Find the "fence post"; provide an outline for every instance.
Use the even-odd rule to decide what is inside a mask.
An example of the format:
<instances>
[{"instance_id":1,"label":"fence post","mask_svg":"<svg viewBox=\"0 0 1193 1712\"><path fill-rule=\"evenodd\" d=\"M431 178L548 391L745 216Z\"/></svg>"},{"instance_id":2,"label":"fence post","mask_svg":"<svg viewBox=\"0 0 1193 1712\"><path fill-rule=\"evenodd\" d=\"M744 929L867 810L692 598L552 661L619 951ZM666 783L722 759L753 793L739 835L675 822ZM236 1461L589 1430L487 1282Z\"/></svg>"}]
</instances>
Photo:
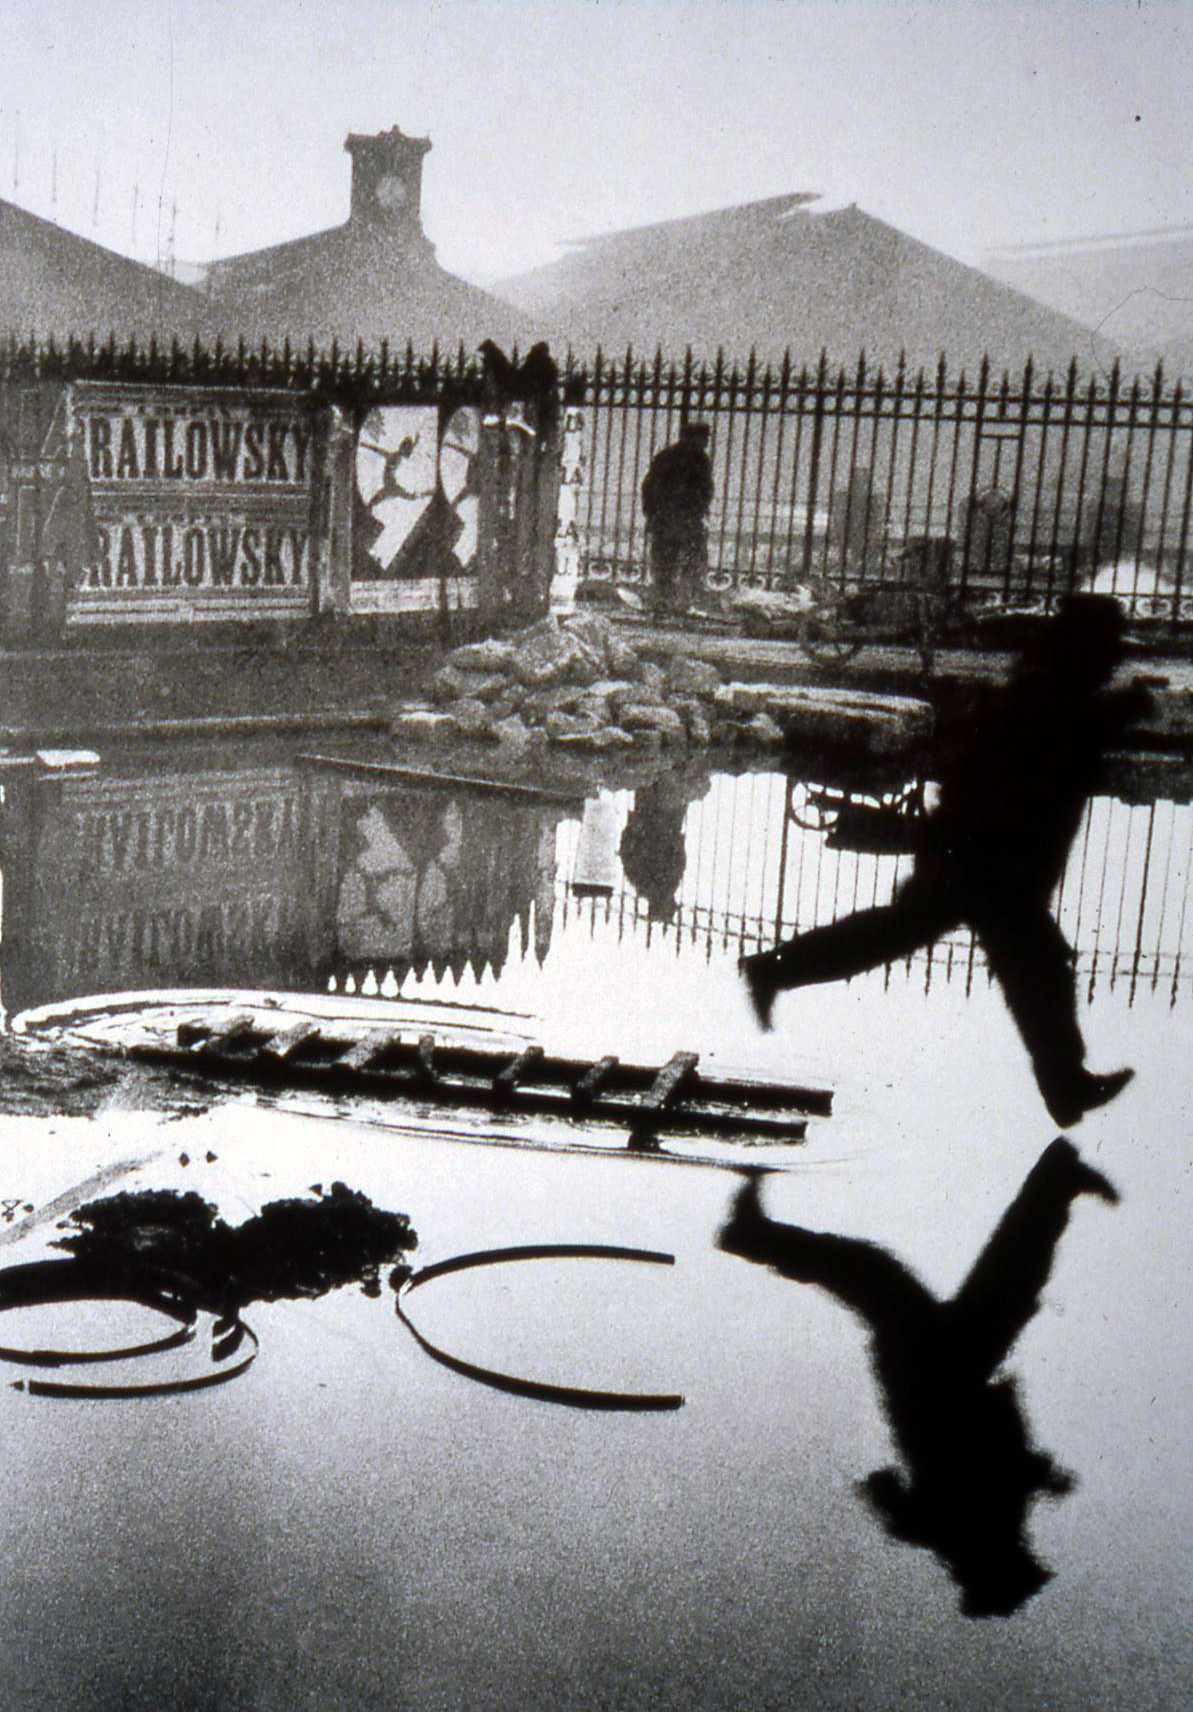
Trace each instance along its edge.
<instances>
[{"instance_id":1,"label":"fence post","mask_svg":"<svg viewBox=\"0 0 1193 1712\"><path fill-rule=\"evenodd\" d=\"M823 435L825 386L827 374L827 351L822 349L817 369L812 438L810 453L809 485L806 509L801 573L804 583L810 580L815 541L816 502Z\"/></svg>"},{"instance_id":2,"label":"fence post","mask_svg":"<svg viewBox=\"0 0 1193 1712\"><path fill-rule=\"evenodd\" d=\"M973 533L974 507L973 502L977 491L989 370L989 356L983 355L979 370L978 390L975 402L975 415L973 421L973 443L970 479L966 503L963 539L960 593L964 600L968 590L970 553Z\"/></svg>"},{"instance_id":3,"label":"fence post","mask_svg":"<svg viewBox=\"0 0 1193 1712\"><path fill-rule=\"evenodd\" d=\"M1179 613L1183 593L1184 575L1188 547L1191 513L1193 509L1193 432L1189 442L1181 527L1174 581L1174 612ZM1177 409L1175 413L1178 417L1181 397L1181 387L1179 382L1175 394ZM1193 421L1189 426L1193 430Z\"/></svg>"},{"instance_id":4,"label":"fence post","mask_svg":"<svg viewBox=\"0 0 1193 1712\"><path fill-rule=\"evenodd\" d=\"M584 412L577 404L565 403L560 454L560 479L554 547L555 561L549 604L551 613L561 616L574 612L581 567L578 521L578 496L584 480Z\"/></svg>"},{"instance_id":5,"label":"fence post","mask_svg":"<svg viewBox=\"0 0 1193 1712\"><path fill-rule=\"evenodd\" d=\"M1018 433L1016 439L1015 462L1008 525L1008 538L1005 551L1003 598L1008 599L1015 574L1016 544L1025 453L1025 443L1033 395L1034 372L1033 359L1029 354L1024 367L1018 411ZM1007 398L1008 376L1004 370L1004 412Z\"/></svg>"}]
</instances>

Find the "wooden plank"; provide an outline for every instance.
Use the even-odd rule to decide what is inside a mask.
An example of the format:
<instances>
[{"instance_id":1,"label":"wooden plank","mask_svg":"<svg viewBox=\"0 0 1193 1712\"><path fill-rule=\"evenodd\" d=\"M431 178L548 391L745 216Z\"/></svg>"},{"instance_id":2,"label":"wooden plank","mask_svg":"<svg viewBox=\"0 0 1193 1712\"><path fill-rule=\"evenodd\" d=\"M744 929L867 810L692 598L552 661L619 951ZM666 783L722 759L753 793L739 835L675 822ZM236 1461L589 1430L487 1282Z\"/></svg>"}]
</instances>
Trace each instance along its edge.
<instances>
[{"instance_id":1,"label":"wooden plank","mask_svg":"<svg viewBox=\"0 0 1193 1712\"><path fill-rule=\"evenodd\" d=\"M290 1084L340 1093L358 1092L370 1098L417 1099L431 1092L442 1105L491 1109L493 1102L492 1077L459 1080L442 1074L439 1054L434 1057L435 1080L429 1083L420 1072L414 1046L404 1049L405 1068L371 1067L347 1070L344 1057L333 1061L317 1058L280 1063L260 1055L230 1055L222 1067L247 1077L272 1082L284 1077ZM657 1150L657 1134L754 1139L780 1145L802 1141L808 1128L806 1118L704 1106L701 1099L681 1100L645 1111L635 1096L612 1093L591 1106L592 1122L632 1129L631 1146L638 1151ZM518 1112L575 1120L578 1111L572 1087L535 1083L513 1089L511 1101ZM145 1042L127 1048L128 1055L149 1063L174 1063L194 1056L186 1049ZM372 1051L383 1051L389 1042L380 1032Z\"/></svg>"},{"instance_id":2,"label":"wooden plank","mask_svg":"<svg viewBox=\"0 0 1193 1712\"><path fill-rule=\"evenodd\" d=\"M299 1018L274 1032L261 1048L260 1056L280 1062L288 1061L303 1045L322 1037L322 1032L317 1022L309 1018Z\"/></svg>"},{"instance_id":3,"label":"wooden plank","mask_svg":"<svg viewBox=\"0 0 1193 1712\"><path fill-rule=\"evenodd\" d=\"M357 1071L370 1067L386 1052L396 1049L401 1043L402 1035L400 1030L392 1028L379 1028L369 1032L343 1053L337 1061L337 1067L344 1070Z\"/></svg>"},{"instance_id":4,"label":"wooden plank","mask_svg":"<svg viewBox=\"0 0 1193 1712\"><path fill-rule=\"evenodd\" d=\"M582 792L565 793L542 787L525 785L489 777L465 775L444 771L418 768L387 762L358 760L353 758L302 752L297 758L304 763L329 769L441 787L447 786L499 793L530 801L554 803L572 808L585 800Z\"/></svg>"},{"instance_id":5,"label":"wooden plank","mask_svg":"<svg viewBox=\"0 0 1193 1712\"><path fill-rule=\"evenodd\" d=\"M659 1077L657 1067L622 1063L616 1055L607 1055L594 1062L546 1054L538 1062L536 1086L558 1086L577 1107L589 1108L599 1096L601 1101L648 1092ZM700 1075L698 1096L701 1102L748 1109L756 1113L802 1112L822 1116L831 1115L833 1100L831 1090L745 1078ZM438 1044L434 1059L439 1077L459 1075L481 1078L491 1084L510 1061L510 1050L448 1044ZM409 1062L414 1043L398 1054L402 1033L393 1029L377 1029L344 1051L337 1064L350 1070L368 1067L382 1049L394 1049L394 1058ZM212 1033L213 1021L210 1013L179 1024L176 1036L180 1047L188 1046ZM330 1045L342 1026L328 1020L321 1029Z\"/></svg>"},{"instance_id":6,"label":"wooden plank","mask_svg":"<svg viewBox=\"0 0 1193 1712\"><path fill-rule=\"evenodd\" d=\"M529 1045L518 1054L493 1078L492 1089L495 1098L508 1099L514 1092L518 1084L525 1076L527 1071L540 1063L544 1057L544 1049L538 1045Z\"/></svg>"}]
</instances>

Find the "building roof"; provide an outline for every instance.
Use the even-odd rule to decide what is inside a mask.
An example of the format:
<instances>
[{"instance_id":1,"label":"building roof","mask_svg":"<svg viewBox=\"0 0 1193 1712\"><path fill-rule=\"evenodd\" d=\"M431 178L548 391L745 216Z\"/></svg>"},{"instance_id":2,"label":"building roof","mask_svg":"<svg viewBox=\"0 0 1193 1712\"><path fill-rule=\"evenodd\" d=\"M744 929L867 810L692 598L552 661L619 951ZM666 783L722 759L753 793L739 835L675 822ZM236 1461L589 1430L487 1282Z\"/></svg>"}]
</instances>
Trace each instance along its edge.
<instances>
[{"instance_id":1,"label":"building roof","mask_svg":"<svg viewBox=\"0 0 1193 1712\"><path fill-rule=\"evenodd\" d=\"M1087 328L853 206L818 211L808 193L793 194L579 242L561 260L498 284L495 289L581 352L598 343L610 350L666 351L677 356L688 346L705 357L721 347L738 358L753 349L771 361L789 346L796 361L814 363L823 347L833 362L854 362L862 349L874 364L893 365L902 350L913 367L933 365L943 351L952 369L975 366L986 353L997 368L1022 366L1030 355L1039 369L1067 367L1074 355L1083 368L1112 362L1114 350Z\"/></svg>"},{"instance_id":2,"label":"building roof","mask_svg":"<svg viewBox=\"0 0 1193 1712\"><path fill-rule=\"evenodd\" d=\"M121 255L0 199L0 334L64 340L68 336L127 339L133 336L189 339L205 330L205 306L201 295L154 269Z\"/></svg>"},{"instance_id":3,"label":"building roof","mask_svg":"<svg viewBox=\"0 0 1193 1712\"><path fill-rule=\"evenodd\" d=\"M421 225L422 162L431 145L428 139L407 137L396 127L375 136L349 135L344 146L352 158L351 206L347 221L339 227L211 264L205 285L219 332L227 339L257 339L376 344L387 339L393 346L476 346L487 338L503 345L528 341L530 323L509 305L451 275L438 264Z\"/></svg>"},{"instance_id":4,"label":"building roof","mask_svg":"<svg viewBox=\"0 0 1193 1712\"><path fill-rule=\"evenodd\" d=\"M1010 247L991 252L983 263L993 276L1024 291L1099 332L1130 355L1133 366L1149 366L1161 358L1170 374L1193 374L1193 226L1180 226Z\"/></svg>"},{"instance_id":5,"label":"building roof","mask_svg":"<svg viewBox=\"0 0 1193 1712\"><path fill-rule=\"evenodd\" d=\"M224 340L236 339L330 343L375 345L387 339L396 349L410 342L417 348L475 346L488 337L503 345L528 342L529 321L506 304L440 268L429 245L419 249L377 227L348 222L338 228L211 265L205 284L211 315Z\"/></svg>"}]
</instances>

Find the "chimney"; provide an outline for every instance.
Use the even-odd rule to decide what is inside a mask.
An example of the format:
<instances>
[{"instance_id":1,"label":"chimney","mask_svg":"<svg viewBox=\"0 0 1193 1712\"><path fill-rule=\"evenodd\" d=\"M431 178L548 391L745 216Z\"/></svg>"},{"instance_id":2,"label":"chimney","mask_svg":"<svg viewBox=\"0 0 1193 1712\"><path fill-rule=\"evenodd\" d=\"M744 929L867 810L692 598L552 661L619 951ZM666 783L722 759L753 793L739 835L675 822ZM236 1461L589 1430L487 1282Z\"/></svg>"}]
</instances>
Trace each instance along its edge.
<instances>
[{"instance_id":1,"label":"chimney","mask_svg":"<svg viewBox=\"0 0 1193 1712\"><path fill-rule=\"evenodd\" d=\"M349 134L344 145L352 157L352 175L350 223L380 227L393 235L427 244L421 226L421 186L423 158L432 146L429 138L407 137L397 126L373 136Z\"/></svg>"}]
</instances>

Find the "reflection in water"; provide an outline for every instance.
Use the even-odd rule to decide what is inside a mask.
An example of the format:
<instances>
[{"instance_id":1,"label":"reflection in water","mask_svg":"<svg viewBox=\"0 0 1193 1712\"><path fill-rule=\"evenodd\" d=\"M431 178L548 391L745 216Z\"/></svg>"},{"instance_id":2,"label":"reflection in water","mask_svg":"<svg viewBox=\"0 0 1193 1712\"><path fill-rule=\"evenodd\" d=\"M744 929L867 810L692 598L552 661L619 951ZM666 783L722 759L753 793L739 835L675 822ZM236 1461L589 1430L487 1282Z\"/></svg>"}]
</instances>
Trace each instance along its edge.
<instances>
[{"instance_id":1,"label":"reflection in water","mask_svg":"<svg viewBox=\"0 0 1193 1712\"><path fill-rule=\"evenodd\" d=\"M326 1193L316 1184L313 1200L276 1200L239 1226L229 1226L198 1193L161 1190L125 1192L86 1203L72 1211L67 1222L75 1229L52 1245L69 1252L70 1260L36 1262L0 1270L0 1310L53 1303L117 1300L141 1303L180 1324L180 1332L134 1346L86 1353L0 1348L0 1358L42 1368L120 1361L161 1353L189 1340L198 1314L214 1315L209 1370L192 1379L133 1384L30 1381L29 1390L58 1396L135 1397L202 1388L245 1371L256 1349L256 1338L241 1316L253 1302L316 1298L350 1283L360 1283L367 1295L380 1295L379 1269L415 1247L418 1241L406 1215L376 1208L366 1196L336 1181ZM399 1261L390 1276L395 1290L409 1274L409 1265Z\"/></svg>"},{"instance_id":2,"label":"reflection in water","mask_svg":"<svg viewBox=\"0 0 1193 1712\"><path fill-rule=\"evenodd\" d=\"M83 779L24 779L9 787L3 812L4 932L0 952L5 1003L10 1014L62 998L149 988L212 986L318 991L389 968L395 979L502 968L517 928L522 951L543 959L550 943L558 806L408 785L386 789L298 765L124 776L116 772Z\"/></svg>"},{"instance_id":3,"label":"reflection in water","mask_svg":"<svg viewBox=\"0 0 1193 1712\"><path fill-rule=\"evenodd\" d=\"M1148 703L1147 692L1134 686L1113 693L1105 688L1122 656L1122 614L1117 602L1103 597L1073 596L1023 660L988 721L942 768L938 809L915 825L915 870L890 904L861 910L741 961L759 1020L767 1028L776 993L805 985L844 979L907 956L965 922L981 942L1030 1056L1040 1092L1054 1121L1066 1127L1119 1092L1131 1072L1096 1075L1085 1068L1085 1048L1078 1023L1074 955L1049 907L1104 753Z\"/></svg>"},{"instance_id":4,"label":"reflection in water","mask_svg":"<svg viewBox=\"0 0 1193 1712\"><path fill-rule=\"evenodd\" d=\"M177 986L395 994L406 983L512 978L520 1006L537 1007L537 965L582 957L586 938L699 948L710 957L749 951L889 900L912 868L908 855L879 854L842 807L826 814L825 803L875 793L915 805L915 791L897 770L875 779L848 773L831 792L820 780L790 780L777 773L714 776L667 761L659 777L609 795L607 857L611 895L580 897L573 890L581 822L558 804L409 782L391 785L295 763L211 767L209 755L179 747L168 761L117 761L90 778L36 776L32 768L6 782L0 820L4 899L0 986L8 1013L83 995ZM1175 1004L1193 991L1193 815L1186 778L1170 770L1147 781L1135 771L1090 804L1053 905L1087 989L1117 985L1128 1003L1142 984L1167 987ZM984 961L967 933L953 932L913 960L926 988L942 977L970 984ZM901 830L931 836L939 818L908 813Z\"/></svg>"},{"instance_id":5,"label":"reflection in water","mask_svg":"<svg viewBox=\"0 0 1193 1712\"><path fill-rule=\"evenodd\" d=\"M886 1467L863 1481L862 1493L893 1538L934 1551L962 1591L962 1611L969 1616L1010 1615L1050 1579L1026 1542L1027 1515L1036 1497L1070 1492L1073 1479L1033 1445L1013 1379L994 1377L1038 1306L1073 1199L1086 1192L1113 1203L1118 1198L1109 1181L1082 1161L1070 1142L1058 1137L1036 1163L958 1292L946 1302L937 1301L904 1264L875 1244L775 1222L761 1210L758 1172L749 1173L717 1242L724 1251L771 1268L785 1278L825 1288L869 1324L874 1369L904 1471Z\"/></svg>"},{"instance_id":6,"label":"reflection in water","mask_svg":"<svg viewBox=\"0 0 1193 1712\"><path fill-rule=\"evenodd\" d=\"M619 853L625 877L647 903L650 919L666 923L673 918L687 863L684 829L690 804L706 796L711 782L708 773L688 771L668 772L635 790L633 803L620 843Z\"/></svg>"},{"instance_id":7,"label":"reflection in water","mask_svg":"<svg viewBox=\"0 0 1193 1712\"><path fill-rule=\"evenodd\" d=\"M334 874L335 971L341 977L387 966L399 981L406 972L460 975L464 968L500 970L506 958L511 927L520 927L523 953L529 949L533 914L536 954L541 961L550 943L555 833L561 810L542 804L432 789L361 793L348 786L337 803L340 834Z\"/></svg>"},{"instance_id":8,"label":"reflection in water","mask_svg":"<svg viewBox=\"0 0 1193 1712\"><path fill-rule=\"evenodd\" d=\"M366 1195L336 1181L326 1193L316 1185L313 1200L286 1199L272 1202L243 1224L230 1227L197 1193L160 1190L126 1192L82 1205L69 1216L77 1231L56 1242L81 1264L123 1281L143 1276L168 1283L196 1306L218 1313L236 1313L253 1302L316 1297L349 1283L363 1282L369 1294L378 1294L377 1269L418 1243L406 1215L377 1209Z\"/></svg>"}]
</instances>

